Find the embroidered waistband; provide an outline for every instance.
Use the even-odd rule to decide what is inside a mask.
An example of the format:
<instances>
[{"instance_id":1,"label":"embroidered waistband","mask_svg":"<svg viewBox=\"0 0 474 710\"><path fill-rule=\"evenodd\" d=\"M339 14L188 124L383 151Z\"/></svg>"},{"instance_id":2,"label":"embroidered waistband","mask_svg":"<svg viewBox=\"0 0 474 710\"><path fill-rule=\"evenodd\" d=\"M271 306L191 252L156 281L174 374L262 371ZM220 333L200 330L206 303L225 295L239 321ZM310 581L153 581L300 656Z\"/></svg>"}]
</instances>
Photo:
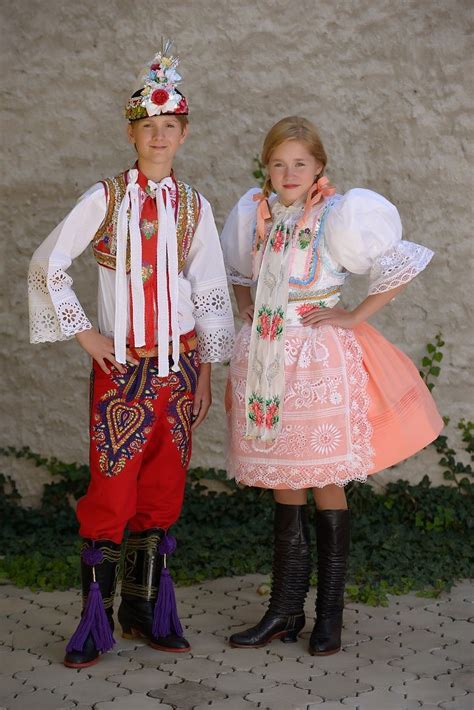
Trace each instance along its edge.
<instances>
[{"instance_id":1,"label":"embroidered waistband","mask_svg":"<svg viewBox=\"0 0 474 710\"><path fill-rule=\"evenodd\" d=\"M304 291L296 297L289 296L288 301L289 303L293 303L306 302L315 300L320 301L335 295L340 295L342 288L338 287L334 289L326 292L319 292L312 295L304 296Z\"/></svg>"},{"instance_id":2,"label":"embroidered waistband","mask_svg":"<svg viewBox=\"0 0 474 710\"><path fill-rule=\"evenodd\" d=\"M195 331L194 330L180 336L180 353L188 352L196 349L198 343L198 339ZM147 349L143 347L136 348L130 347L130 352L137 357L141 358L154 357L158 356L158 346L153 346L155 347ZM169 347L169 354L172 355L172 345L170 342Z\"/></svg>"}]
</instances>

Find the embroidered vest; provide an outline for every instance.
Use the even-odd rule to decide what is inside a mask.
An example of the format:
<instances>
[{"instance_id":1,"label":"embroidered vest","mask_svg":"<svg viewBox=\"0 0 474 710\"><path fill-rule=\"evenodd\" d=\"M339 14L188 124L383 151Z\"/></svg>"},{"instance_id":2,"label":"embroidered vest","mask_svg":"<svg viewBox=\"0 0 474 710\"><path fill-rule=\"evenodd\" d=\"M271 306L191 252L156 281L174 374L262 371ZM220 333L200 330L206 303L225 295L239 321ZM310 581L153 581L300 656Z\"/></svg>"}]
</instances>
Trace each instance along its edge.
<instances>
[{"instance_id":1,"label":"embroidered vest","mask_svg":"<svg viewBox=\"0 0 474 710\"><path fill-rule=\"evenodd\" d=\"M128 170L115 177L102 180L106 192L107 204L107 210L105 218L97 231L92 241L92 246L95 258L99 265L112 269L116 268L117 223L120 206L127 190L126 175ZM199 193L193 188L181 181L176 181L177 188L176 195L177 203L175 207L178 251L178 271L182 271L191 246L197 224L199 219L201 203ZM130 270L130 242L128 238L127 243L127 274Z\"/></svg>"}]
</instances>

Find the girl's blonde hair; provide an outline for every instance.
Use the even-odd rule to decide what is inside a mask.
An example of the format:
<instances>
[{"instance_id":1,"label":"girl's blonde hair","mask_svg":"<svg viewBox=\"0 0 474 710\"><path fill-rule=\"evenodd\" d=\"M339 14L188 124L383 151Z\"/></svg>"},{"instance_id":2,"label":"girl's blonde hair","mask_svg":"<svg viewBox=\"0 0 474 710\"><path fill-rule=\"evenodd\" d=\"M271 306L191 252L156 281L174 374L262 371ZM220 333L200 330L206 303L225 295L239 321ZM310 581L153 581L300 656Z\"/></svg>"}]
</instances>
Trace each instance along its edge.
<instances>
[{"instance_id":1,"label":"girl's blonde hair","mask_svg":"<svg viewBox=\"0 0 474 710\"><path fill-rule=\"evenodd\" d=\"M272 154L277 147L287 140L297 140L305 143L313 157L324 166L317 177L322 176L327 163L327 156L316 126L308 120L302 117L293 116L283 118L279 121L270 129L265 138L261 155L261 163L267 168ZM263 192L266 198L271 194L272 190L271 180L267 173L263 188Z\"/></svg>"}]
</instances>

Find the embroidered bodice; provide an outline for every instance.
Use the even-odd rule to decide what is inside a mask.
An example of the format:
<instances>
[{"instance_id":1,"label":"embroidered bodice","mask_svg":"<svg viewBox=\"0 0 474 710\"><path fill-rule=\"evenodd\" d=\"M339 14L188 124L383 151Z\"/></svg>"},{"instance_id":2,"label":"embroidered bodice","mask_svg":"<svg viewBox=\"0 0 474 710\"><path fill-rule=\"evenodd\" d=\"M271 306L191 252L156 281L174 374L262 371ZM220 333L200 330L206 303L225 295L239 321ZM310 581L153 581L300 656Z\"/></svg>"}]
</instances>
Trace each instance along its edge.
<instances>
[{"instance_id":1,"label":"embroidered bodice","mask_svg":"<svg viewBox=\"0 0 474 710\"><path fill-rule=\"evenodd\" d=\"M408 282L424 269L433 256L433 252L425 247L402 239L402 225L397 209L381 195L365 189L353 189L344 195L336 195L315 206L304 229L297 229L296 224L303 211L302 204L287 208L277 202L276 195L269 199L273 218L267 226L267 236L277 219L292 229L289 281L287 323L289 324L309 306L332 307L338 302L343 285L350 274L369 274L369 295L384 292ZM229 280L234 284L254 286L263 275L259 272L262 247L255 249L256 204L252 198L258 190L252 189L243 196L230 213L222 233L222 243Z\"/></svg>"}]
</instances>

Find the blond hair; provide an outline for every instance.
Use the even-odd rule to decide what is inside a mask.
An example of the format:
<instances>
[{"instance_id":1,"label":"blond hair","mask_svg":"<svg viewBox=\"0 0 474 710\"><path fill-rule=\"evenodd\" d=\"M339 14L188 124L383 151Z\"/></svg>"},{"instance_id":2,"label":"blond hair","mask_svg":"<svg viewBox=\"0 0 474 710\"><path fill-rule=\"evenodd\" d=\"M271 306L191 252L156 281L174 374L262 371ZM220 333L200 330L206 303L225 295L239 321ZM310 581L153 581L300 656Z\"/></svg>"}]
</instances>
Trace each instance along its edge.
<instances>
[{"instance_id":1,"label":"blond hair","mask_svg":"<svg viewBox=\"0 0 474 710\"><path fill-rule=\"evenodd\" d=\"M293 116L283 118L279 121L270 129L265 138L261 155L261 163L267 168L272 154L277 147L287 140L297 140L305 143L313 157L323 165L318 177L322 176L327 163L327 156L316 126L308 120L302 117ZM272 185L268 173L263 188L263 193L267 197L272 193Z\"/></svg>"}]
</instances>

